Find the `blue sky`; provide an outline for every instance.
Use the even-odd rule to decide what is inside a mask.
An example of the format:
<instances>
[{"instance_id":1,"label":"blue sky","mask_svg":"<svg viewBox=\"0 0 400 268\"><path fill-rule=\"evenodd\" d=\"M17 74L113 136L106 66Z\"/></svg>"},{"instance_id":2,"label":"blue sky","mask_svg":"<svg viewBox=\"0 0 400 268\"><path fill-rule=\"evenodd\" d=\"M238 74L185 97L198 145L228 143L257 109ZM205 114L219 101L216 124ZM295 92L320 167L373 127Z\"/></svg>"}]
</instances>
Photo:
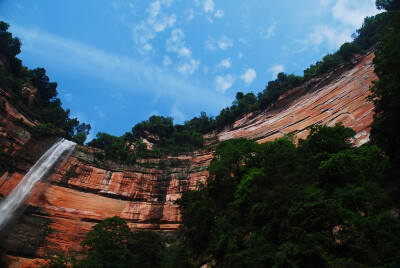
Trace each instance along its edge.
<instances>
[{"instance_id":1,"label":"blue sky","mask_svg":"<svg viewBox=\"0 0 400 268\"><path fill-rule=\"evenodd\" d=\"M264 89L268 81L273 80L280 71L302 75L303 70L326 54L336 51L343 42L351 41L351 34L362 25L363 17L377 14L373 0L249 0L245 1L229 0L137 0L133 1L123 0L108 1L104 0L67 1L55 0L0 0L0 19L10 23L10 31L22 40L22 52L19 56L29 68L44 67L51 80L58 83L58 92L64 108L70 108L72 116L92 125L91 139L99 131L120 135L131 129L135 124L153 115L173 116L175 123L182 123L204 111L211 115L217 115L221 109L231 104L237 91L258 93Z\"/></svg>"}]
</instances>

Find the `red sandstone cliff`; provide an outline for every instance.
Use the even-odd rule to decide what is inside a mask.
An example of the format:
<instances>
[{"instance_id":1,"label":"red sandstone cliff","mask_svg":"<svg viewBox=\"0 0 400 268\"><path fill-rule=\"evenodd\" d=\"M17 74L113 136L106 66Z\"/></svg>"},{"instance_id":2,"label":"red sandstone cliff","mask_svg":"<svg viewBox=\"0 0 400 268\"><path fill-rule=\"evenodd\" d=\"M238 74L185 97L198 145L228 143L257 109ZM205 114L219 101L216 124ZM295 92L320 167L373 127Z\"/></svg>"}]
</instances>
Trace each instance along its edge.
<instances>
[{"instance_id":1,"label":"red sandstone cliff","mask_svg":"<svg viewBox=\"0 0 400 268\"><path fill-rule=\"evenodd\" d=\"M133 166L123 166L110 163L106 166L96 162L91 151L82 146L77 148L71 157L61 165L46 181L39 184L28 202L28 207L24 214L4 240L9 253L18 256L42 256L48 250L67 250L73 248L77 249L86 232L96 223L108 217L116 215L126 219L131 229L140 228L166 230L177 230L181 218L174 201L185 191L195 188L197 184L205 182L208 174L206 169L212 158L212 148L174 158L146 160ZM372 121L373 105L366 100L371 81L376 79L373 69L371 53L354 64L344 66L322 77L314 79L306 85L291 90L277 102L276 107L257 113L251 113L236 121L234 125L217 134L218 141L241 137L251 138L261 142L270 141L292 131L300 138L307 136L307 127L313 124L334 124L340 121L346 126L351 127L356 131L355 142L359 145L369 140L369 126ZM0 174L0 194L5 197L21 179L28 168L43 152L52 141L45 141L39 144L31 143L29 134L22 128L10 121L10 117L21 118L28 123L35 124L32 119L24 118L12 104L7 102L7 113L0 114L0 132L5 150L13 144L21 160L18 170L11 174Z\"/></svg>"}]
</instances>

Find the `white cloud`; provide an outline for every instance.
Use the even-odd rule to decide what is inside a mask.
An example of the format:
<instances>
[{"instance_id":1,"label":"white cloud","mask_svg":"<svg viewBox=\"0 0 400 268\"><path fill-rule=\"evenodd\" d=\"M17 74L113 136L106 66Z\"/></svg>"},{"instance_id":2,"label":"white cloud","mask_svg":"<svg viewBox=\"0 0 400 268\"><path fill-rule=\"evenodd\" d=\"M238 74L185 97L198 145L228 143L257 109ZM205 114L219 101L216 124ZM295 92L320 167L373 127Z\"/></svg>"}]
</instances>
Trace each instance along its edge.
<instances>
[{"instance_id":1,"label":"white cloud","mask_svg":"<svg viewBox=\"0 0 400 268\"><path fill-rule=\"evenodd\" d=\"M106 115L107 114L101 111L98 111L98 114L100 118L105 118Z\"/></svg>"},{"instance_id":2,"label":"white cloud","mask_svg":"<svg viewBox=\"0 0 400 268\"><path fill-rule=\"evenodd\" d=\"M180 121L184 121L185 117L183 113L179 108L177 105L177 103L174 103L172 107L170 112L170 116L174 118L176 120Z\"/></svg>"},{"instance_id":3,"label":"white cloud","mask_svg":"<svg viewBox=\"0 0 400 268\"><path fill-rule=\"evenodd\" d=\"M245 37L241 37L237 40L239 40L239 42L249 47L250 47L250 45Z\"/></svg>"},{"instance_id":4,"label":"white cloud","mask_svg":"<svg viewBox=\"0 0 400 268\"><path fill-rule=\"evenodd\" d=\"M204 43L205 49L209 51L214 51L218 48L222 50L226 50L231 47L233 46L233 41L226 36L224 35L219 38L217 42L214 38L213 38L209 36L208 37L206 41Z\"/></svg>"},{"instance_id":5,"label":"white cloud","mask_svg":"<svg viewBox=\"0 0 400 268\"><path fill-rule=\"evenodd\" d=\"M152 3L151 2L149 9L149 16L147 20L147 23L152 27L155 32L163 32L167 27L171 27L175 24L176 20L176 16L175 14L169 15L170 16L161 13L162 9L162 3L163 3L168 6L168 2L162 1L156 1Z\"/></svg>"},{"instance_id":6,"label":"white cloud","mask_svg":"<svg viewBox=\"0 0 400 268\"><path fill-rule=\"evenodd\" d=\"M24 28L14 24L10 29L15 35L20 37L24 45L24 53L28 53L34 57L41 59L43 65L53 68L59 68L70 70L73 77L78 80L84 77L90 77L99 80L101 84L113 85L113 92L121 92L125 97L127 93L135 96L142 95L161 95L163 99L171 102L178 101L184 105L179 108L183 111L190 110L197 106L199 110L207 109L212 112L217 113L223 105L227 105L231 102L230 98L217 92L212 88L206 87L196 81L185 79L178 73L157 64L120 54L112 53L68 39L48 33L37 28ZM127 107L133 112L132 107L142 100L134 98ZM95 133L101 129L94 129L95 121L91 120L81 120L90 123L93 128L91 133ZM87 91L93 94L98 94L98 88L88 87ZM115 116L104 110L105 116L111 120L115 120ZM95 111L96 118L100 121L98 111ZM62 81L59 81L59 89L63 88ZM60 89L60 95L64 98L64 94ZM79 113L74 107L74 114ZM193 62L193 66L200 63ZM148 107L149 111L155 108Z\"/></svg>"},{"instance_id":7,"label":"white cloud","mask_svg":"<svg viewBox=\"0 0 400 268\"><path fill-rule=\"evenodd\" d=\"M325 7L329 6L332 1L333 0L320 0L320 4L324 7Z\"/></svg>"},{"instance_id":8,"label":"white cloud","mask_svg":"<svg viewBox=\"0 0 400 268\"><path fill-rule=\"evenodd\" d=\"M327 44L330 50L338 49L344 42L347 42L352 40L351 36L354 31L361 26L363 21L366 16L376 15L379 11L376 9L374 0L320 0L320 4L325 8L330 8L334 21L330 24L323 24L315 25L310 33L303 39L296 42L298 52L302 52L308 49L311 49L319 54L321 44L322 45Z\"/></svg>"},{"instance_id":9,"label":"white cloud","mask_svg":"<svg viewBox=\"0 0 400 268\"><path fill-rule=\"evenodd\" d=\"M104 118L106 117L106 113L101 110L98 106L96 106L92 108L97 111L98 115L100 118Z\"/></svg>"},{"instance_id":10,"label":"white cloud","mask_svg":"<svg viewBox=\"0 0 400 268\"><path fill-rule=\"evenodd\" d=\"M269 68L269 72L272 73L272 79L276 79L277 78L277 74L284 71L284 66L279 64L275 64L277 65L274 65Z\"/></svg>"},{"instance_id":11,"label":"white cloud","mask_svg":"<svg viewBox=\"0 0 400 268\"><path fill-rule=\"evenodd\" d=\"M231 66L231 59L229 58L225 59L223 59L218 65L218 67L225 68L230 68Z\"/></svg>"},{"instance_id":12,"label":"white cloud","mask_svg":"<svg viewBox=\"0 0 400 268\"><path fill-rule=\"evenodd\" d=\"M64 96L70 103L73 99L74 95L70 93L66 93L65 95L64 93Z\"/></svg>"},{"instance_id":13,"label":"white cloud","mask_svg":"<svg viewBox=\"0 0 400 268\"><path fill-rule=\"evenodd\" d=\"M360 1L350 0L338 0L334 6L332 10L334 18L341 21L343 23L351 26L355 28L359 28L362 24L363 21L366 16L370 16L375 15L380 11L376 10L375 1L371 0L364 0Z\"/></svg>"},{"instance_id":14,"label":"white cloud","mask_svg":"<svg viewBox=\"0 0 400 268\"><path fill-rule=\"evenodd\" d=\"M222 36L219 40L218 43L218 47L223 50L225 50L233 46L233 41L231 40L226 36Z\"/></svg>"},{"instance_id":15,"label":"white cloud","mask_svg":"<svg viewBox=\"0 0 400 268\"><path fill-rule=\"evenodd\" d=\"M205 49L209 51L215 51L216 49L215 41L214 38L213 38L209 36L208 36L207 40L204 43Z\"/></svg>"},{"instance_id":16,"label":"white cloud","mask_svg":"<svg viewBox=\"0 0 400 268\"><path fill-rule=\"evenodd\" d=\"M256 71L254 69L250 68L241 76L241 79L245 82L247 86L251 84L254 80L256 77Z\"/></svg>"},{"instance_id":17,"label":"white cloud","mask_svg":"<svg viewBox=\"0 0 400 268\"><path fill-rule=\"evenodd\" d=\"M317 25L316 27L315 25L313 32L311 32L308 36L308 43L312 45L317 46L324 42L328 42L329 46L333 49L336 49L340 47L340 45L344 43L344 42L351 41L351 33L352 33L351 29L346 28L342 29L333 27L328 25Z\"/></svg>"},{"instance_id":18,"label":"white cloud","mask_svg":"<svg viewBox=\"0 0 400 268\"><path fill-rule=\"evenodd\" d=\"M277 24L276 20L275 22L274 20L271 25L266 29L262 27L259 28L259 32L262 38L267 39L271 38L275 33L275 28Z\"/></svg>"},{"instance_id":19,"label":"white cloud","mask_svg":"<svg viewBox=\"0 0 400 268\"><path fill-rule=\"evenodd\" d=\"M206 13L211 12L215 11L214 10L214 1L212 0L204 0L203 5L203 9Z\"/></svg>"},{"instance_id":20,"label":"white cloud","mask_svg":"<svg viewBox=\"0 0 400 268\"><path fill-rule=\"evenodd\" d=\"M225 91L232 87L235 81L235 79L232 75L228 74L229 75L221 76L216 76L215 82L216 90L222 93L223 93L227 92Z\"/></svg>"},{"instance_id":21,"label":"white cloud","mask_svg":"<svg viewBox=\"0 0 400 268\"><path fill-rule=\"evenodd\" d=\"M164 66L168 66L172 64L172 62L170 58L166 55L165 57L164 55L163 64Z\"/></svg>"},{"instance_id":22,"label":"white cloud","mask_svg":"<svg viewBox=\"0 0 400 268\"><path fill-rule=\"evenodd\" d=\"M176 14L167 15L163 13L163 7L169 7L172 1L164 0L159 0L151 3L147 11L149 14L147 19L137 24L133 27L133 35L135 44L137 45L140 52L146 54L154 49L150 42L153 39L157 36L157 33L164 32L168 28L172 27L176 22Z\"/></svg>"},{"instance_id":23,"label":"white cloud","mask_svg":"<svg viewBox=\"0 0 400 268\"><path fill-rule=\"evenodd\" d=\"M148 89L154 87L155 92L162 92L169 94L172 87L188 96L199 95L206 89L197 87L173 74L169 73L155 65L121 55L110 53L66 39L37 30L20 28L14 25L12 29L15 34L19 36L24 43L26 53L34 53L45 59L50 63L76 70L87 75L91 75L118 86L127 87L130 85L137 84L138 88L142 87ZM178 68L181 73L190 73L195 71L199 67L200 62L192 59L188 59L188 64L183 64Z\"/></svg>"},{"instance_id":24,"label":"white cloud","mask_svg":"<svg viewBox=\"0 0 400 268\"><path fill-rule=\"evenodd\" d=\"M224 10L220 9L219 9L215 12L214 16L218 18L222 18L224 15Z\"/></svg>"},{"instance_id":25,"label":"white cloud","mask_svg":"<svg viewBox=\"0 0 400 268\"><path fill-rule=\"evenodd\" d=\"M163 32L167 27L171 27L175 24L176 20L176 16L177 15L173 14L170 16L165 16L154 22L153 27L153 28L155 32Z\"/></svg>"},{"instance_id":26,"label":"white cloud","mask_svg":"<svg viewBox=\"0 0 400 268\"><path fill-rule=\"evenodd\" d=\"M166 48L168 52L172 52L177 54L177 56L185 59L185 61L181 62L176 69L178 72L185 75L192 74L197 70L200 64L200 61L193 59L191 55L191 50L186 46L184 41L185 37L184 33L182 29L174 29L171 33L170 38L166 40Z\"/></svg>"},{"instance_id":27,"label":"white cloud","mask_svg":"<svg viewBox=\"0 0 400 268\"><path fill-rule=\"evenodd\" d=\"M193 74L198 68L200 64L200 61L192 59L189 59L188 61L181 64L177 69L178 72L185 75L189 74Z\"/></svg>"},{"instance_id":28,"label":"white cloud","mask_svg":"<svg viewBox=\"0 0 400 268\"><path fill-rule=\"evenodd\" d=\"M146 23L142 23L138 25L136 25L133 29L133 33L134 41L139 47L138 46L139 51L145 53L149 52L153 48L151 44L148 43L148 41L154 39L156 35L149 27Z\"/></svg>"},{"instance_id":29,"label":"white cloud","mask_svg":"<svg viewBox=\"0 0 400 268\"><path fill-rule=\"evenodd\" d=\"M186 47L184 43L185 35L182 29L174 29L171 33L171 34L170 38L166 40L166 48L168 52L173 52L177 54L178 56L183 57L190 57L191 55L191 50L187 47Z\"/></svg>"},{"instance_id":30,"label":"white cloud","mask_svg":"<svg viewBox=\"0 0 400 268\"><path fill-rule=\"evenodd\" d=\"M238 52L238 58L240 59L244 58L242 57L244 56L242 52Z\"/></svg>"},{"instance_id":31,"label":"white cloud","mask_svg":"<svg viewBox=\"0 0 400 268\"><path fill-rule=\"evenodd\" d=\"M191 8L185 11L185 15L187 15L187 16L186 20L189 21L193 20L194 18L194 10Z\"/></svg>"}]
</instances>

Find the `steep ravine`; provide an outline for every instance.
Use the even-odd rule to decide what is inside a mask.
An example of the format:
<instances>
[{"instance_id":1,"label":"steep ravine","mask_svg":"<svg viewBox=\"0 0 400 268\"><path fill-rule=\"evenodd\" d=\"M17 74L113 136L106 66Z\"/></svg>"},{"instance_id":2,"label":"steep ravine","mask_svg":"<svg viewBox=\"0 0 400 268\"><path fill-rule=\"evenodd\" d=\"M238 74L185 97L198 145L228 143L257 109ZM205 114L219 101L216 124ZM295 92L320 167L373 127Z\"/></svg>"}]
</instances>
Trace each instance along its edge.
<instances>
[{"instance_id":1,"label":"steep ravine","mask_svg":"<svg viewBox=\"0 0 400 268\"><path fill-rule=\"evenodd\" d=\"M11 255L31 258L44 255L49 250L61 250L78 249L81 241L93 225L106 218L116 215L126 220L132 229L141 228L174 231L179 227L180 217L178 207L173 203L185 191L195 188L197 184L205 182L208 176L207 167L212 158L213 147L180 157L161 159L147 159L133 166L124 166L111 163L103 164L95 160L92 149L81 146L44 182L38 184L27 203L27 208L8 235L2 238L2 247ZM277 102L275 106L258 113L251 113L236 121L234 125L217 134L218 141L241 137L251 138L261 142L270 141L292 131L300 138L307 136L307 127L313 124L326 124L331 125L341 121L345 126L353 128L356 132L355 142L360 145L369 140L369 126L372 121L373 105L366 100L372 80L376 79L372 62L373 52L351 65L343 66L335 71L313 80L306 85L291 90ZM34 162L49 147L53 140L46 140L37 144L31 142L25 131L10 121L10 115L0 114L0 129L2 148L9 148L13 142L19 161L16 172L0 174L0 196L7 196ZM6 111L11 113L9 104ZM210 132L207 137L216 135ZM17 113L17 109L13 109L12 113Z\"/></svg>"}]
</instances>

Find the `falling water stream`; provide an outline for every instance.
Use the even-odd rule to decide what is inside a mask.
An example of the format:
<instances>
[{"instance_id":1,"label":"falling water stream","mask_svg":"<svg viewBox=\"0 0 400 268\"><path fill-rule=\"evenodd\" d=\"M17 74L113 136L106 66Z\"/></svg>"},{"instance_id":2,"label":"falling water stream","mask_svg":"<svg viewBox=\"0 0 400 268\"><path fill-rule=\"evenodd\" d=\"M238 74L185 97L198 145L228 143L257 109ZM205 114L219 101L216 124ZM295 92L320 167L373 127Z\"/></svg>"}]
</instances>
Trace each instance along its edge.
<instances>
[{"instance_id":1,"label":"falling water stream","mask_svg":"<svg viewBox=\"0 0 400 268\"><path fill-rule=\"evenodd\" d=\"M69 154L73 151L76 145L75 143L64 139L57 142L49 149L42 156L28 172L20 182L4 200L0 204L0 230L5 226L10 219L11 219L18 208L26 199L30 194L35 184L42 179L53 166L60 160L63 155Z\"/></svg>"}]
</instances>

